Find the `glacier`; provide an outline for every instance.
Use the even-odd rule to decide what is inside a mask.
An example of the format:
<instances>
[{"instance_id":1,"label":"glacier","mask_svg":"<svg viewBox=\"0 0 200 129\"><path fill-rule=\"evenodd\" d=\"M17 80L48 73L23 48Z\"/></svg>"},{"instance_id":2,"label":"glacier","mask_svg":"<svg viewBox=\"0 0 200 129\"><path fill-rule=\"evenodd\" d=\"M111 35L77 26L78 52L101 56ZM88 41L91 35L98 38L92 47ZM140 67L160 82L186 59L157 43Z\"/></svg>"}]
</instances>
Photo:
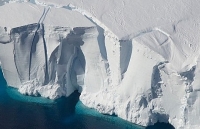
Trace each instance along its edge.
<instances>
[{"instance_id":1,"label":"glacier","mask_svg":"<svg viewBox=\"0 0 200 129\"><path fill-rule=\"evenodd\" d=\"M26 95L41 96L51 99L55 99L64 96L68 96L76 90L81 93L80 99L83 104L104 114L114 115L136 124L145 126L154 124L158 121L171 123L177 129L200 129L200 104L199 93L200 62L199 40L200 27L199 8L200 2L196 1L179 0L175 1L171 0L164 0L147 2L143 0L101 1L94 0L90 1L79 0L75 1L67 0L31 0L29 1L17 0L6 3L0 3L0 45L0 64L8 85L17 88L19 92Z\"/></svg>"}]
</instances>

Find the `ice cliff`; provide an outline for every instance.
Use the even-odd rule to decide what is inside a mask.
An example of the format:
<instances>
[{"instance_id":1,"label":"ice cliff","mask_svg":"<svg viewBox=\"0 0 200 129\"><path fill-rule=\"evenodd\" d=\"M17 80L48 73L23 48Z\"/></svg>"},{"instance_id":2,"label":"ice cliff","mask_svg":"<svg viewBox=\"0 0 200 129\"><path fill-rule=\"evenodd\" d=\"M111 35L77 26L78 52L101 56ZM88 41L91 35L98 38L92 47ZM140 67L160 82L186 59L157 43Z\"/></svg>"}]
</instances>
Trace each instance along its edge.
<instances>
[{"instance_id":1,"label":"ice cliff","mask_svg":"<svg viewBox=\"0 0 200 129\"><path fill-rule=\"evenodd\" d=\"M200 48L200 23L199 11L200 1L176 0L164 0L148 2L144 0L99 1L95 0L89 2L82 0L73 1L69 0L42 0L26 2L22 0L18 0L17 3L6 4L0 7L0 64L6 80L9 86L16 87L22 94L31 95L40 95L51 99L55 99L62 96L69 96L75 89L81 93L80 100L87 106L95 109L104 114L112 114L134 123L145 126L153 124L158 121L165 122L169 122L178 129L200 129L200 80Z\"/></svg>"}]
</instances>

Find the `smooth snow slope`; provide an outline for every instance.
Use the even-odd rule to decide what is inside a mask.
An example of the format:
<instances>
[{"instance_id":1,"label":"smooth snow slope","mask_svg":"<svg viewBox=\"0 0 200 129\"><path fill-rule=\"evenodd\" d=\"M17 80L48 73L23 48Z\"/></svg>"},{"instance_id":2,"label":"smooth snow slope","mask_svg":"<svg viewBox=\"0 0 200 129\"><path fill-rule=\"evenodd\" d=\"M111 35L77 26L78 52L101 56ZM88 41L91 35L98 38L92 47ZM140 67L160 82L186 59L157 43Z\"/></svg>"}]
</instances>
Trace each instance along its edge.
<instances>
[{"instance_id":1,"label":"smooth snow slope","mask_svg":"<svg viewBox=\"0 0 200 129\"><path fill-rule=\"evenodd\" d=\"M36 0L40 4L50 4L60 6L71 4L89 12L91 15L99 20L104 24L121 39L121 38L126 37L129 35L136 36L139 32L156 27L162 26L167 24L172 25L177 23L180 21L188 19L188 18L197 17L199 9L198 10L200 3L196 0L191 1L185 0L159 0L161 1L155 0L148 1L144 0L122 0L118 1L114 0L102 0L104 1L94 0L90 1L86 0L75 0L77 1L69 0Z\"/></svg>"},{"instance_id":2,"label":"smooth snow slope","mask_svg":"<svg viewBox=\"0 0 200 129\"><path fill-rule=\"evenodd\" d=\"M101 1L95 0L91 1L81 0L38 0L30 2L35 4L24 3L22 4L6 4L0 8L0 27L0 59L5 77L9 85L17 87L21 93L35 95L39 94L45 97L54 98L62 96L67 96L77 88L81 93L80 100L89 107L97 109L99 112L107 114L114 114L124 119L140 125L147 125L154 124L157 120L165 122L169 122L179 129L200 129L199 82L200 72L199 57L200 53L199 46L200 25L199 8L200 2L196 0L191 1L185 0L153 0L149 1L141 0L117 0ZM34 48L29 42L35 44Z\"/></svg>"}]
</instances>

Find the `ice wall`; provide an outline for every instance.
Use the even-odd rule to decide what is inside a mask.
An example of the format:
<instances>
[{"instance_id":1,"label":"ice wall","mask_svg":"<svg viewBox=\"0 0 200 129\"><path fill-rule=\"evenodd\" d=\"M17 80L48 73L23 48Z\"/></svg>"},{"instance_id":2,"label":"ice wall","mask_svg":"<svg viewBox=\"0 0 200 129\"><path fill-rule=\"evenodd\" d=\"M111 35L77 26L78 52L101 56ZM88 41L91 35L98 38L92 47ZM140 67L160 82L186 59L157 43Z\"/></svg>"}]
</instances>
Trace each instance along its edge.
<instances>
[{"instance_id":1,"label":"ice wall","mask_svg":"<svg viewBox=\"0 0 200 129\"><path fill-rule=\"evenodd\" d=\"M35 13L37 15L42 14L37 23L29 24L33 19L25 19L26 24L22 26L18 26L15 24L22 25L20 21L8 26L6 22L2 21L1 26L6 26L1 28L0 34L1 38L0 54L1 66L5 77L9 86L17 87L21 93L31 95L39 95L53 99L63 96L68 96L75 90L81 91L84 85L96 85L93 83L98 83L102 82L101 71L88 74L85 73L89 71L94 71L94 68L98 68L101 60L99 45L97 40L98 32L95 25L81 15L75 12L64 11L65 15L59 15L56 20L62 20L53 25L56 17L51 17L60 11L60 9L41 8L38 6L30 4L16 4L12 6L14 11L16 9L22 10L27 9L28 6L33 6L34 11L37 7L42 10ZM73 19L82 21L82 23L72 23ZM3 11L5 12L10 9L3 6L4 7ZM67 18L69 22L61 22ZM90 89L98 90L98 86ZM11 11L10 13L12 14L17 12ZM28 9L31 13L32 9ZM19 15L15 17L21 16L20 12ZM95 78L91 80L95 75Z\"/></svg>"},{"instance_id":2,"label":"ice wall","mask_svg":"<svg viewBox=\"0 0 200 129\"><path fill-rule=\"evenodd\" d=\"M158 2L145 3L143 0L131 2L127 0L121 2L109 1L116 6L110 6L108 2L103 1L108 4L94 4L100 2L95 0L91 2L73 1L68 0L64 1L39 0L34 2L43 6L28 3L16 4L6 4L0 8L0 18L5 20L0 20L0 60L2 69L8 85L18 88L21 93L31 95L41 95L53 99L63 96L69 96L75 89L81 92L80 100L90 108L94 108L100 112L105 114L116 115L124 119L143 126L151 125L158 121L169 122L179 129L200 128L199 109L199 31L199 19L197 15L199 2L182 0L175 1L165 0ZM163 2L167 5L163 9ZM23 10L27 10L22 14Z\"/></svg>"}]
</instances>

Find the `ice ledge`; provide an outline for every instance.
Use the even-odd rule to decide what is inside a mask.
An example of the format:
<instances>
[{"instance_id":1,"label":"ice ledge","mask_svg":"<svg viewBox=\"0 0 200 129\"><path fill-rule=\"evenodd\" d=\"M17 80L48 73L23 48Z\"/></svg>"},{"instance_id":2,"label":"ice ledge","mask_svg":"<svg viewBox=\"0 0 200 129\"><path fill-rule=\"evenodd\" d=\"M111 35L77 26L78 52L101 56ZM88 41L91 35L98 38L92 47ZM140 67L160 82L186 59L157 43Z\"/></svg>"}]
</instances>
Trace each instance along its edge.
<instances>
[{"instance_id":1,"label":"ice ledge","mask_svg":"<svg viewBox=\"0 0 200 129\"><path fill-rule=\"evenodd\" d=\"M35 23L15 28L12 28L10 32L4 34L5 30L1 31L3 35L2 41L4 37L8 36L9 38L8 42L1 42L0 46L1 46L0 58L3 63L2 68L4 76L7 81L8 85L18 87L20 92L24 94L31 95L40 95L51 99L55 99L62 96L68 96L75 90L80 90L84 83L85 70L87 70L89 66L85 64L86 60L92 60L84 57L86 51L84 45L96 43L94 47L98 47L96 39L98 33L95 27L76 27L72 29L68 27L49 26L42 24ZM100 52L99 52L95 56L99 57ZM8 59L5 57L11 57ZM96 50L92 53L96 52ZM13 51L12 53L9 51Z\"/></svg>"},{"instance_id":2,"label":"ice ledge","mask_svg":"<svg viewBox=\"0 0 200 129\"><path fill-rule=\"evenodd\" d=\"M64 90L61 86L60 88L60 84L45 85L43 86L39 85L39 81L35 79L35 80L28 81L23 83L23 84L19 86L18 91L23 94L25 95L36 96L40 96L51 99L56 99L62 96L66 96L67 93L65 93L65 88Z\"/></svg>"},{"instance_id":3,"label":"ice ledge","mask_svg":"<svg viewBox=\"0 0 200 129\"><path fill-rule=\"evenodd\" d=\"M199 128L199 114L198 110L199 106L199 63L199 40L198 36L199 30L198 23L198 19L178 20L177 24L172 23L165 25L148 29L135 36L129 35L124 40L120 40L105 26L89 13L81 8L70 5L71 6L62 6L75 11L77 11L89 18L97 28L98 33L98 37L90 39L85 38L84 43L77 52L78 58L73 59L74 61L73 68L77 70L72 71L69 75L73 75L72 82L75 89L82 89L82 93L80 98L83 103L88 106L96 109L102 113L109 114L115 114L122 118L137 124L144 125L154 124L157 120L171 123L177 128L183 129L192 127ZM46 97L47 93L52 93L49 98L55 98L63 93L58 90L63 88L58 88L56 83L52 85L43 85L48 89L47 92L43 92L45 88L37 85L38 80L30 80L23 83L20 87L22 93L37 94L39 93ZM54 47L58 45L56 37L52 34L49 41L56 42ZM52 48L53 56L47 56L50 57L54 57L62 54L54 52ZM12 71L13 66L5 66L7 67L4 71L8 70ZM2 62L2 67L9 63L4 59ZM5 75L8 81L12 76L8 76ZM103 40L98 40L100 34ZM40 87L33 90L33 86ZM48 88L52 87L57 88L54 90ZM60 65L60 71L62 71L62 65ZM55 93L59 91L59 94Z\"/></svg>"}]
</instances>

